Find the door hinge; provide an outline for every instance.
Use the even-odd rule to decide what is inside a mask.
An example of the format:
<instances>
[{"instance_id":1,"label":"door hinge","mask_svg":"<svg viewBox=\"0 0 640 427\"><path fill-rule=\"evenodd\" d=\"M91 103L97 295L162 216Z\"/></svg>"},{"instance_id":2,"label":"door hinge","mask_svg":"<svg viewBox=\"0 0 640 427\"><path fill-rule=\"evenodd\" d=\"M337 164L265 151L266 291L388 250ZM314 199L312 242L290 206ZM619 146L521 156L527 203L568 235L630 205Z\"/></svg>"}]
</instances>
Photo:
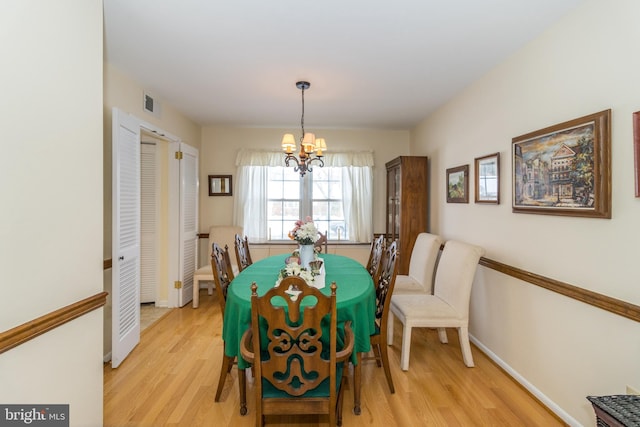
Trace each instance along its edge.
<instances>
[{"instance_id":1,"label":"door hinge","mask_svg":"<svg viewBox=\"0 0 640 427\"><path fill-rule=\"evenodd\" d=\"M182 282L180 281L175 281L174 284L174 288L179 289L183 288L182 287Z\"/></svg>"},{"instance_id":2,"label":"door hinge","mask_svg":"<svg viewBox=\"0 0 640 427\"><path fill-rule=\"evenodd\" d=\"M181 160L183 157L183 153L181 151L177 151L176 153L175 151L175 159Z\"/></svg>"}]
</instances>

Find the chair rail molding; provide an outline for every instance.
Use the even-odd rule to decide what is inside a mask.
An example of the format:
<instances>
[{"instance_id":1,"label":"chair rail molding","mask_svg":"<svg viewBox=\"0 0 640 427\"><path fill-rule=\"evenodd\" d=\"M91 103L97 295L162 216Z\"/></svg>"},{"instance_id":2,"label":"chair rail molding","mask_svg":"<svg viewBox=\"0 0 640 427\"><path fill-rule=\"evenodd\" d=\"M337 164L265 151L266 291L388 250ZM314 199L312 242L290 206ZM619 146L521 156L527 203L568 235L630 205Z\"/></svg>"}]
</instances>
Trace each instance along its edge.
<instances>
[{"instance_id":1,"label":"chair rail molding","mask_svg":"<svg viewBox=\"0 0 640 427\"><path fill-rule=\"evenodd\" d=\"M9 350L53 329L81 316L105 305L108 292L101 292L85 299L76 302L8 330L0 333L0 354Z\"/></svg>"},{"instance_id":2,"label":"chair rail molding","mask_svg":"<svg viewBox=\"0 0 640 427\"><path fill-rule=\"evenodd\" d=\"M510 276L541 287L599 308L635 321L640 322L640 306L636 305L598 293L573 285L526 271L488 258L482 257L478 264Z\"/></svg>"}]
</instances>

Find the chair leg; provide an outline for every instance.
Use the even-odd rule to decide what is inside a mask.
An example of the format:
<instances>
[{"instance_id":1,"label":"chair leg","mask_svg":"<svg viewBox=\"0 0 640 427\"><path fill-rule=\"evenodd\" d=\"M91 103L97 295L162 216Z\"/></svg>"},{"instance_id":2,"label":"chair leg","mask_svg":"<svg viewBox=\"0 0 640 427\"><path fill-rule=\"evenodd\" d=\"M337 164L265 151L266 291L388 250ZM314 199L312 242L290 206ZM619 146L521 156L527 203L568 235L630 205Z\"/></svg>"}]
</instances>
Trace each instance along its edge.
<instances>
[{"instance_id":1,"label":"chair leg","mask_svg":"<svg viewBox=\"0 0 640 427\"><path fill-rule=\"evenodd\" d=\"M412 327L405 322L403 326L402 344L401 351L401 358L400 365L402 370L407 371L409 366L409 362L411 339Z\"/></svg>"},{"instance_id":2,"label":"chair leg","mask_svg":"<svg viewBox=\"0 0 640 427\"><path fill-rule=\"evenodd\" d=\"M337 398L336 415L336 422L337 426L342 426L342 406L343 402L344 384L344 379L345 377L343 373L343 381L341 381L341 385L340 385Z\"/></svg>"},{"instance_id":3,"label":"chair leg","mask_svg":"<svg viewBox=\"0 0 640 427\"><path fill-rule=\"evenodd\" d=\"M239 393L240 395L240 415L244 416L247 414L246 395L246 374L245 369L238 368Z\"/></svg>"},{"instance_id":4,"label":"chair leg","mask_svg":"<svg viewBox=\"0 0 640 427\"><path fill-rule=\"evenodd\" d=\"M329 408L329 425L332 426L336 426L337 424L336 420L337 416L337 412L336 408Z\"/></svg>"},{"instance_id":5,"label":"chair leg","mask_svg":"<svg viewBox=\"0 0 640 427\"><path fill-rule=\"evenodd\" d=\"M446 331L446 328L437 328L438 333L439 341L444 344L448 343L448 339Z\"/></svg>"},{"instance_id":6,"label":"chair leg","mask_svg":"<svg viewBox=\"0 0 640 427\"><path fill-rule=\"evenodd\" d=\"M372 350L374 354L376 362L377 367L381 367L382 366L380 345L378 344L372 344Z\"/></svg>"},{"instance_id":7,"label":"chair leg","mask_svg":"<svg viewBox=\"0 0 640 427\"><path fill-rule=\"evenodd\" d=\"M468 328L464 327L460 327L458 330L459 340L464 362L467 367L474 367L474 363L473 358L471 351L468 333Z\"/></svg>"},{"instance_id":8,"label":"chair leg","mask_svg":"<svg viewBox=\"0 0 640 427\"><path fill-rule=\"evenodd\" d=\"M387 325L387 345L391 346L393 343L394 322L394 316L392 312L389 312L388 316Z\"/></svg>"},{"instance_id":9,"label":"chair leg","mask_svg":"<svg viewBox=\"0 0 640 427\"><path fill-rule=\"evenodd\" d=\"M379 350L381 354L382 364L390 391L393 395L395 392L395 390L390 370L390 364L388 356L388 350L386 344L379 345Z\"/></svg>"},{"instance_id":10,"label":"chair leg","mask_svg":"<svg viewBox=\"0 0 640 427\"><path fill-rule=\"evenodd\" d=\"M208 295L213 295L213 282L209 282L208 287Z\"/></svg>"},{"instance_id":11,"label":"chair leg","mask_svg":"<svg viewBox=\"0 0 640 427\"><path fill-rule=\"evenodd\" d=\"M361 366L362 362L361 357L361 353L357 351L356 356L357 360L354 369L354 407L353 411L355 415L361 415Z\"/></svg>"},{"instance_id":12,"label":"chair leg","mask_svg":"<svg viewBox=\"0 0 640 427\"><path fill-rule=\"evenodd\" d=\"M192 304L193 308L198 308L199 304L199 280L194 280L193 289L193 299Z\"/></svg>"},{"instance_id":13,"label":"chair leg","mask_svg":"<svg viewBox=\"0 0 640 427\"><path fill-rule=\"evenodd\" d=\"M230 357L223 354L223 362L221 367L219 380L217 389L215 397L215 402L219 402L221 394L225 384L226 378L233 364L234 357Z\"/></svg>"}]
</instances>

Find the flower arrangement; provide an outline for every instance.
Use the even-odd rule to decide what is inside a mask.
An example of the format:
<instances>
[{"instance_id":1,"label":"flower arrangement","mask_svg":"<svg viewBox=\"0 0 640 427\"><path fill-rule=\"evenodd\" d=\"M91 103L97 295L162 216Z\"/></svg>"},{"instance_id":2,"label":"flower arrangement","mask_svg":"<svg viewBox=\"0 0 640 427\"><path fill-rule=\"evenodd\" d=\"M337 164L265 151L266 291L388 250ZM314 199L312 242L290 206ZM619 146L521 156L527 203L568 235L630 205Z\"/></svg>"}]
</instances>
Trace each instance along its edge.
<instances>
[{"instance_id":1,"label":"flower arrangement","mask_svg":"<svg viewBox=\"0 0 640 427\"><path fill-rule=\"evenodd\" d=\"M286 277L291 276L299 276L309 284L313 286L315 274L311 271L301 266L295 261L288 264L280 271L276 285L277 287L281 281Z\"/></svg>"},{"instance_id":2,"label":"flower arrangement","mask_svg":"<svg viewBox=\"0 0 640 427\"><path fill-rule=\"evenodd\" d=\"M315 243L319 238L318 231L311 217L307 216L304 221L300 220L296 221L294 227L288 234L289 238L297 241L301 245L311 245Z\"/></svg>"}]
</instances>

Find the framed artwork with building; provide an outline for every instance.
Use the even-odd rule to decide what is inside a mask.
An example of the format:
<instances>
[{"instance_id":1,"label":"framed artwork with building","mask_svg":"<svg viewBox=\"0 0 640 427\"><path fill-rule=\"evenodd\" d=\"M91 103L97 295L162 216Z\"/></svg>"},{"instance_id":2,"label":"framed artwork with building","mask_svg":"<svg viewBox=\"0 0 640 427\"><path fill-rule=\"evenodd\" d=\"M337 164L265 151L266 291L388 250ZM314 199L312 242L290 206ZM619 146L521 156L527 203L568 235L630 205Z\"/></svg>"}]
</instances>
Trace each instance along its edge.
<instances>
[{"instance_id":1,"label":"framed artwork with building","mask_svg":"<svg viewBox=\"0 0 640 427\"><path fill-rule=\"evenodd\" d=\"M606 110L529 133L512 139L512 211L516 213L525 213L602 218L611 218L611 159L610 134L611 110Z\"/></svg>"}]
</instances>

